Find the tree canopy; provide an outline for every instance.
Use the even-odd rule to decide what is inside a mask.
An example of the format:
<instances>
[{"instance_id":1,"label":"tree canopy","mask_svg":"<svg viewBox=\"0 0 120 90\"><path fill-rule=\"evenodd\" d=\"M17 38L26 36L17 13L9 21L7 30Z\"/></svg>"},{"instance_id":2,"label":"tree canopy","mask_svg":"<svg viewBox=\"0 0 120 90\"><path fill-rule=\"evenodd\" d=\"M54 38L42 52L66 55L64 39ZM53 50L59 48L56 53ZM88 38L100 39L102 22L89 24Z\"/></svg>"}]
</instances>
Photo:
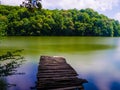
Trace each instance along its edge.
<instances>
[{"instance_id":1,"label":"tree canopy","mask_svg":"<svg viewBox=\"0 0 120 90\"><path fill-rule=\"evenodd\" d=\"M2 31L2 30L6 31L6 35L15 36L120 36L120 25L119 21L112 19L111 19L104 15L100 14L97 12L89 8L85 9L78 10L76 9L62 10L54 9L56 10L41 9L37 9L33 12L31 12L26 8L23 7L23 8L16 6L8 6L0 5L0 31Z\"/></svg>"}]
</instances>

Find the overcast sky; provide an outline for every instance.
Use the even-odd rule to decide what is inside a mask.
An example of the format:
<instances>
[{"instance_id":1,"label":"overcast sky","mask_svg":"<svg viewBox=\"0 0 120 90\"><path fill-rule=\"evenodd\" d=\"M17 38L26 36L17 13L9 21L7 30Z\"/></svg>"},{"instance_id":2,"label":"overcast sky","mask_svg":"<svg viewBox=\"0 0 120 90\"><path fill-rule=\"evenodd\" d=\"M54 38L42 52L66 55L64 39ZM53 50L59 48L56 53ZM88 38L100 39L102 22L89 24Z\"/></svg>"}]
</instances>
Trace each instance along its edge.
<instances>
[{"instance_id":1,"label":"overcast sky","mask_svg":"<svg viewBox=\"0 0 120 90\"><path fill-rule=\"evenodd\" d=\"M120 3L120 0L42 0L42 2L41 2L43 6L43 8L50 9L75 9L73 8L80 9L91 8L98 12L107 16L111 18L113 18L120 21L120 5L119 7ZM19 5L25 0L0 0L2 4L13 5Z\"/></svg>"}]
</instances>

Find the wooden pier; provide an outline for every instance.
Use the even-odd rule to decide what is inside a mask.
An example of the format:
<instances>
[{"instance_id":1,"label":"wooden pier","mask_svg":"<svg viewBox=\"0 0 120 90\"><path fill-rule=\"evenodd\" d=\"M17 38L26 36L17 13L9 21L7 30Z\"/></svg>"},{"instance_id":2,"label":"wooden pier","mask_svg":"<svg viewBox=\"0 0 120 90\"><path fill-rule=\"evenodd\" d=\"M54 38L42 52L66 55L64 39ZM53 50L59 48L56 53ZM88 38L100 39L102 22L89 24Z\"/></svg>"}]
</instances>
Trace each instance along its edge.
<instances>
[{"instance_id":1,"label":"wooden pier","mask_svg":"<svg viewBox=\"0 0 120 90\"><path fill-rule=\"evenodd\" d=\"M84 90L84 88L82 84L85 83L87 83L87 80L83 79L81 79L77 77L78 75L74 69L68 64L67 63L65 59L66 58L61 57L47 56L41 56L39 65L38 69L37 78L38 79L37 82L37 90Z\"/></svg>"}]
</instances>

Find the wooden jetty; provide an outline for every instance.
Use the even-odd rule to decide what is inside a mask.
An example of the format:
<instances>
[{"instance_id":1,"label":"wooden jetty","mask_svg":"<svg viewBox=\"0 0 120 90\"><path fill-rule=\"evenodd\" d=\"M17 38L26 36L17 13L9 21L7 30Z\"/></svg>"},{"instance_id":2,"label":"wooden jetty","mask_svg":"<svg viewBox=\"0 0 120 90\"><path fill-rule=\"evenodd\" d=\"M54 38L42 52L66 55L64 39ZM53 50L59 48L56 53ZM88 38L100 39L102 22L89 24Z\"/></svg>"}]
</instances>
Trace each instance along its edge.
<instances>
[{"instance_id":1,"label":"wooden jetty","mask_svg":"<svg viewBox=\"0 0 120 90\"><path fill-rule=\"evenodd\" d=\"M82 84L85 83L87 83L87 80L83 79L81 79L77 77L78 75L74 69L68 64L67 63L65 59L66 58L61 57L49 56L41 56L40 61L38 68L37 79L37 90L84 90L84 88Z\"/></svg>"}]
</instances>

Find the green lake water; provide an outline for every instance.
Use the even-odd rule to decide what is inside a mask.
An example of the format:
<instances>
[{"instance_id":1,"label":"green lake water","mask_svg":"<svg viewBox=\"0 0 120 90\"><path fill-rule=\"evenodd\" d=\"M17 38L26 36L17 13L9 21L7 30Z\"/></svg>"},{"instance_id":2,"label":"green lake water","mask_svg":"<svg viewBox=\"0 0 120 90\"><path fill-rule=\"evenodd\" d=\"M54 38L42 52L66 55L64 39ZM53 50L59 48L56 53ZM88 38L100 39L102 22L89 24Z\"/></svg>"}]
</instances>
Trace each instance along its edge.
<instances>
[{"instance_id":1,"label":"green lake water","mask_svg":"<svg viewBox=\"0 0 120 90\"><path fill-rule=\"evenodd\" d=\"M16 70L18 70L18 72L25 72L25 75L18 75L8 76L5 80L9 83L14 83L17 85L14 87L12 87L7 90L30 90L30 86L31 87L35 86L36 77L38 64L40 56L42 55L57 56L61 56L65 57L68 63L76 70L79 75L80 78L88 79L88 83L84 84L85 88L85 90L120 90L120 38L102 37L6 37L2 42L0 45L0 54L4 53L7 51L15 50L20 49L25 49L22 53L26 60L22 66Z\"/></svg>"}]
</instances>

